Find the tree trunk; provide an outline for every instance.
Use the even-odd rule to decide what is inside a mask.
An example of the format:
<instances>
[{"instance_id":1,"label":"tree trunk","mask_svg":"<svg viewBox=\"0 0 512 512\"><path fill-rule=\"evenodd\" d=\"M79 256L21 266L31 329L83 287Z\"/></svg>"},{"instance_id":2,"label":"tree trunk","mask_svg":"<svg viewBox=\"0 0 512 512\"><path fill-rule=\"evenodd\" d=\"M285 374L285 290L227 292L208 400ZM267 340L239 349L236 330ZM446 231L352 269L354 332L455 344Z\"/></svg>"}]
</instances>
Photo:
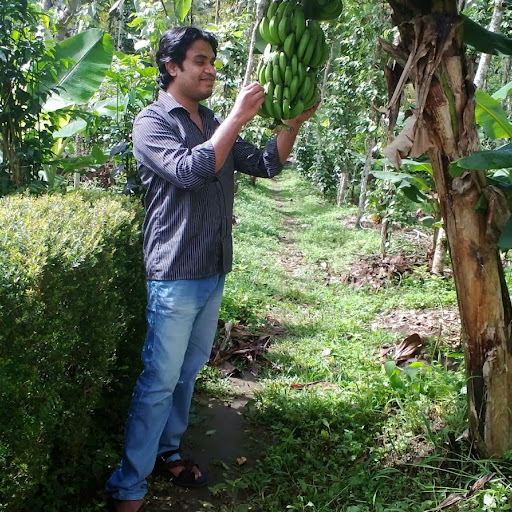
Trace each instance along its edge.
<instances>
[{"instance_id":1,"label":"tree trunk","mask_svg":"<svg viewBox=\"0 0 512 512\"><path fill-rule=\"evenodd\" d=\"M446 233L444 228L440 227L437 231L435 239L434 252L433 256L432 263L431 273L435 275L442 275L444 270L444 261L446 256L447 250L447 242Z\"/></svg>"},{"instance_id":2,"label":"tree trunk","mask_svg":"<svg viewBox=\"0 0 512 512\"><path fill-rule=\"evenodd\" d=\"M380 249L381 257L384 258L386 257L387 249L387 245L389 225L389 221L386 217L382 221L381 225L380 240Z\"/></svg>"},{"instance_id":3,"label":"tree trunk","mask_svg":"<svg viewBox=\"0 0 512 512\"><path fill-rule=\"evenodd\" d=\"M256 4L256 8L255 17L251 34L251 38L248 57L246 70L242 86L248 85L251 77L254 66L254 50L256 42L256 38L259 24L264 14L264 10L265 0L258 0Z\"/></svg>"},{"instance_id":4,"label":"tree trunk","mask_svg":"<svg viewBox=\"0 0 512 512\"><path fill-rule=\"evenodd\" d=\"M466 80L468 75L462 38L462 20L458 14L456 0L433 0L426 2L407 0L390 0L396 22L401 34L401 43L396 47L383 43L403 68L403 77L413 80L416 96L416 109L402 132L384 151L399 168L402 156L418 157L427 151L430 159L450 249L461 321L466 363L470 434L479 452L485 456L501 456L512 447L512 342L509 330L512 317L512 308L497 246L497 234L492 230L494 222L491 207L486 214L475 212L475 205L482 193L492 197L493 191L487 187L485 173L480 171L468 171L456 179L450 175L449 166L452 161L471 154L479 146L474 113L474 85ZM401 80L391 101L398 101L405 80Z\"/></svg>"},{"instance_id":5,"label":"tree trunk","mask_svg":"<svg viewBox=\"0 0 512 512\"><path fill-rule=\"evenodd\" d=\"M490 65L492 56L489 54L481 54L477 70L474 79L474 83L477 88L484 89L486 79ZM505 8L506 0L495 0L493 15L488 30L492 32L498 33L499 31Z\"/></svg>"},{"instance_id":6,"label":"tree trunk","mask_svg":"<svg viewBox=\"0 0 512 512\"><path fill-rule=\"evenodd\" d=\"M344 160L344 170L341 175L338 182L337 191L337 206L341 206L345 199L348 180L349 180L349 175L348 164Z\"/></svg>"},{"instance_id":7,"label":"tree trunk","mask_svg":"<svg viewBox=\"0 0 512 512\"><path fill-rule=\"evenodd\" d=\"M510 75L511 65L512 59L508 56L503 58L502 73L502 86L506 85L510 80ZM510 95L508 95L505 101L506 110L510 111L512 108L512 100Z\"/></svg>"},{"instance_id":8,"label":"tree trunk","mask_svg":"<svg viewBox=\"0 0 512 512\"><path fill-rule=\"evenodd\" d=\"M361 184L359 199L358 211L355 225L359 227L363 215L366 201L366 192L367 188L368 178L371 168L373 148L374 148L376 141L375 136L375 132L373 132L367 137L366 148L366 155L365 162L360 182Z\"/></svg>"}]
</instances>

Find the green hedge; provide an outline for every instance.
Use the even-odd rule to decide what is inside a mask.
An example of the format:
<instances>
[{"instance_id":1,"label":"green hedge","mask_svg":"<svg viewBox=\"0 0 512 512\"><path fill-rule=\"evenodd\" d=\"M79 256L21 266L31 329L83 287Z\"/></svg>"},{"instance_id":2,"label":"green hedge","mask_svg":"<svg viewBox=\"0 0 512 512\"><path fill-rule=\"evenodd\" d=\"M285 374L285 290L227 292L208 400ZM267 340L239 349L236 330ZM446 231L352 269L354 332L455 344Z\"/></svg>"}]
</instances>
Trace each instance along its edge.
<instances>
[{"instance_id":1,"label":"green hedge","mask_svg":"<svg viewBox=\"0 0 512 512\"><path fill-rule=\"evenodd\" d=\"M103 482L108 464L113 462L123 428L129 397L138 371L145 326L144 311L146 300L140 230L143 209L126 199L100 194L72 194L62 196L28 197L8 197L0 200L0 387L0 511L79 509L81 499Z\"/></svg>"}]
</instances>

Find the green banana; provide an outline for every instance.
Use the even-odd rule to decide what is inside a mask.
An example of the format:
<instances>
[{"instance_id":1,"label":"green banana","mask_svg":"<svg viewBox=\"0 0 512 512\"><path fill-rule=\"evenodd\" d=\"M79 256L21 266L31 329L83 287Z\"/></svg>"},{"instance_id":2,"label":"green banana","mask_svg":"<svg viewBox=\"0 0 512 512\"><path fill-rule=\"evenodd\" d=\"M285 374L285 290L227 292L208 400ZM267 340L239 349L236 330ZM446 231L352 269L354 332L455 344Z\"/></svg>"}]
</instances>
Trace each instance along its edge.
<instances>
[{"instance_id":1,"label":"green banana","mask_svg":"<svg viewBox=\"0 0 512 512\"><path fill-rule=\"evenodd\" d=\"M292 74L295 75L298 73L298 59L296 54L294 53L291 58L291 62Z\"/></svg>"},{"instance_id":2,"label":"green banana","mask_svg":"<svg viewBox=\"0 0 512 512\"><path fill-rule=\"evenodd\" d=\"M279 66L282 79L284 80L287 64L287 60L284 51L281 51L279 54Z\"/></svg>"},{"instance_id":3,"label":"green banana","mask_svg":"<svg viewBox=\"0 0 512 512\"><path fill-rule=\"evenodd\" d=\"M316 34L313 33L312 35L309 39L307 47L302 58L302 60L305 66L308 67L310 63L314 51L316 46Z\"/></svg>"},{"instance_id":4,"label":"green banana","mask_svg":"<svg viewBox=\"0 0 512 512\"><path fill-rule=\"evenodd\" d=\"M331 0L331 1L324 5L322 9L323 12L328 15L331 14L331 15L335 13L340 8L340 4L341 4L340 0Z\"/></svg>"},{"instance_id":5,"label":"green banana","mask_svg":"<svg viewBox=\"0 0 512 512\"><path fill-rule=\"evenodd\" d=\"M333 16L339 10L340 0L270 0L264 16L258 26L259 34L267 43L256 69L257 80L263 85L265 92L264 100L258 112L263 117L273 117L276 121L295 118L304 110L314 105L318 99L318 95L316 69L327 61L330 49L326 42L324 33L318 20L326 16Z\"/></svg>"},{"instance_id":6,"label":"green banana","mask_svg":"<svg viewBox=\"0 0 512 512\"><path fill-rule=\"evenodd\" d=\"M257 113L262 117L267 118L272 117L272 116L268 111L267 106L265 102L263 102L263 103L260 107Z\"/></svg>"},{"instance_id":7,"label":"green banana","mask_svg":"<svg viewBox=\"0 0 512 512\"><path fill-rule=\"evenodd\" d=\"M277 119L282 119L283 114L282 111L282 107L280 103L276 101L273 103L273 107L274 117Z\"/></svg>"},{"instance_id":8,"label":"green banana","mask_svg":"<svg viewBox=\"0 0 512 512\"><path fill-rule=\"evenodd\" d=\"M278 8L281 3L279 0L274 0L270 2L270 3L267 10L267 16L269 19L273 17L275 14Z\"/></svg>"},{"instance_id":9,"label":"green banana","mask_svg":"<svg viewBox=\"0 0 512 512\"><path fill-rule=\"evenodd\" d=\"M287 58L291 59L294 53L295 48L296 36L294 32L290 32L287 36L284 42L283 47L284 52L287 57Z\"/></svg>"},{"instance_id":10,"label":"green banana","mask_svg":"<svg viewBox=\"0 0 512 512\"><path fill-rule=\"evenodd\" d=\"M296 42L299 42L305 30L306 26L306 21L303 9L302 9L301 5L297 5L294 10L292 20L293 30L296 36Z\"/></svg>"},{"instance_id":11,"label":"green banana","mask_svg":"<svg viewBox=\"0 0 512 512\"><path fill-rule=\"evenodd\" d=\"M278 6L276 10L275 15L279 21L282 19L284 12L288 7L291 2L288 0L283 0L279 2L278 1Z\"/></svg>"},{"instance_id":12,"label":"green banana","mask_svg":"<svg viewBox=\"0 0 512 512\"><path fill-rule=\"evenodd\" d=\"M296 101L290 109L289 118L292 119L296 118L296 117L302 113L304 109L304 105L303 101L299 99L299 100Z\"/></svg>"},{"instance_id":13,"label":"green banana","mask_svg":"<svg viewBox=\"0 0 512 512\"><path fill-rule=\"evenodd\" d=\"M298 67L299 83L301 84L303 83L305 79L307 74L306 69L302 61L299 61L298 63Z\"/></svg>"},{"instance_id":14,"label":"green banana","mask_svg":"<svg viewBox=\"0 0 512 512\"><path fill-rule=\"evenodd\" d=\"M280 84L276 84L275 87L274 92L274 96L276 100L279 104L282 104L283 98L283 86Z\"/></svg>"},{"instance_id":15,"label":"green banana","mask_svg":"<svg viewBox=\"0 0 512 512\"><path fill-rule=\"evenodd\" d=\"M274 117L273 108L273 103L274 85L272 82L268 82L265 92L265 98L264 102L265 106L265 110L269 113L270 117Z\"/></svg>"},{"instance_id":16,"label":"green banana","mask_svg":"<svg viewBox=\"0 0 512 512\"><path fill-rule=\"evenodd\" d=\"M297 92L297 97L303 100L303 101L307 98L309 97L311 88L313 84L311 79L309 75L306 75Z\"/></svg>"},{"instance_id":17,"label":"green banana","mask_svg":"<svg viewBox=\"0 0 512 512\"><path fill-rule=\"evenodd\" d=\"M319 94L319 93L317 88L315 84L313 91L313 93L310 98L307 102L304 102L304 110L306 110L312 107L317 103Z\"/></svg>"},{"instance_id":18,"label":"green banana","mask_svg":"<svg viewBox=\"0 0 512 512\"><path fill-rule=\"evenodd\" d=\"M324 66L328 59L330 54L330 48L328 44L324 42L324 45L322 49L322 54L318 64L317 67L321 67Z\"/></svg>"},{"instance_id":19,"label":"green banana","mask_svg":"<svg viewBox=\"0 0 512 512\"><path fill-rule=\"evenodd\" d=\"M314 46L314 50L312 54L312 56L309 63L310 67L314 68L319 67L319 64L322 57L324 45L325 45L325 41L317 41L315 45Z\"/></svg>"},{"instance_id":20,"label":"green banana","mask_svg":"<svg viewBox=\"0 0 512 512\"><path fill-rule=\"evenodd\" d=\"M271 39L272 40L268 42L270 42L275 45L281 44L280 43L280 41L278 31L278 20L276 16L275 16L269 19L269 32Z\"/></svg>"},{"instance_id":21,"label":"green banana","mask_svg":"<svg viewBox=\"0 0 512 512\"><path fill-rule=\"evenodd\" d=\"M308 45L311 35L309 28L306 28L301 38L297 48L297 56L300 61L303 57Z\"/></svg>"},{"instance_id":22,"label":"green banana","mask_svg":"<svg viewBox=\"0 0 512 512\"><path fill-rule=\"evenodd\" d=\"M259 83L263 86L264 86L266 82L265 69L266 67L262 59L260 61L257 68L257 75Z\"/></svg>"},{"instance_id":23,"label":"green banana","mask_svg":"<svg viewBox=\"0 0 512 512\"><path fill-rule=\"evenodd\" d=\"M290 65L289 65L285 67L284 80L285 85L290 85L293 78L293 75L292 70Z\"/></svg>"},{"instance_id":24,"label":"green banana","mask_svg":"<svg viewBox=\"0 0 512 512\"><path fill-rule=\"evenodd\" d=\"M265 15L261 20L258 26L258 29L261 36L267 43L269 43L268 38L267 40L268 34L268 27L269 21L268 19Z\"/></svg>"},{"instance_id":25,"label":"green banana","mask_svg":"<svg viewBox=\"0 0 512 512\"><path fill-rule=\"evenodd\" d=\"M267 83L273 80L273 64L272 60L269 60L266 65L265 68L265 83Z\"/></svg>"},{"instance_id":26,"label":"green banana","mask_svg":"<svg viewBox=\"0 0 512 512\"><path fill-rule=\"evenodd\" d=\"M294 75L291 81L289 86L290 100L292 100L296 97L300 84L298 75Z\"/></svg>"},{"instance_id":27,"label":"green banana","mask_svg":"<svg viewBox=\"0 0 512 512\"><path fill-rule=\"evenodd\" d=\"M285 119L289 119L290 117L290 102L288 98L284 96L282 105L283 117L281 118Z\"/></svg>"},{"instance_id":28,"label":"green banana","mask_svg":"<svg viewBox=\"0 0 512 512\"><path fill-rule=\"evenodd\" d=\"M283 16L279 22L278 25L278 35L280 43L284 43L290 30L291 24L291 19L287 16Z\"/></svg>"},{"instance_id":29,"label":"green banana","mask_svg":"<svg viewBox=\"0 0 512 512\"><path fill-rule=\"evenodd\" d=\"M274 62L272 62L272 81L273 81L275 85L282 84L283 81L280 68L279 63L274 60Z\"/></svg>"}]
</instances>

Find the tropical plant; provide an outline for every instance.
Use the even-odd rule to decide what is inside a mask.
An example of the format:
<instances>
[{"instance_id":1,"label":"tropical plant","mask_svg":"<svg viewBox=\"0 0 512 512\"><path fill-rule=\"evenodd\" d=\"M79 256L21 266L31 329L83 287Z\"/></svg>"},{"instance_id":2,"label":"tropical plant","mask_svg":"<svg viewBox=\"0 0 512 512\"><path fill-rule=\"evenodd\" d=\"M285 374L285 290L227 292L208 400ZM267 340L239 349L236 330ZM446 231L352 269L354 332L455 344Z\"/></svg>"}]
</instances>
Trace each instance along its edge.
<instances>
[{"instance_id":1,"label":"tropical plant","mask_svg":"<svg viewBox=\"0 0 512 512\"><path fill-rule=\"evenodd\" d=\"M393 13L393 21L400 31L400 41L395 45L382 42L397 64L391 84L397 84L388 107L388 112L396 112L406 79L410 76L416 95L414 109L401 134L386 148L385 153L398 169L404 156L418 157L424 153L428 153L449 243L458 298L466 360L470 434L481 454L502 455L512 448L512 416L508 405L512 392L509 381L512 356L508 324L512 314L512 308L497 245L500 229L498 213L509 210L488 182L485 171L479 170L466 171L457 176L452 175L453 162L471 156L479 146L474 107L474 87L467 79L468 73L463 41L478 51L497 54L512 54L512 40L488 31L461 15L456 1L433 0L425 2L389 0ZM484 190L490 207L486 209L476 207Z\"/></svg>"},{"instance_id":2,"label":"tropical plant","mask_svg":"<svg viewBox=\"0 0 512 512\"><path fill-rule=\"evenodd\" d=\"M40 87L41 82L51 76L54 67L50 64L42 69L37 66L38 60L45 59L50 63L52 58L38 32L38 27L42 22L43 14L30 4L22 0L7 0L0 4L0 194L4 194L11 190L26 186L29 182L37 178L43 162L50 157L52 117L42 114L42 105L50 91Z\"/></svg>"}]
</instances>

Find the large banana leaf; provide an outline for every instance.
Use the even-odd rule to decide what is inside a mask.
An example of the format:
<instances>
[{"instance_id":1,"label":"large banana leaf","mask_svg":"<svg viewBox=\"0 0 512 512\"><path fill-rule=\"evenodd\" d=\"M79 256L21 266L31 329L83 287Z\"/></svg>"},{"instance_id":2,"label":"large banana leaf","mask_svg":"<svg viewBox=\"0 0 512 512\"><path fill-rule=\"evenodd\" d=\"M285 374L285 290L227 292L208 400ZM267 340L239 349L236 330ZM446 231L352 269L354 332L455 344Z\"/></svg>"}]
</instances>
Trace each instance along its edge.
<instances>
[{"instance_id":1,"label":"large banana leaf","mask_svg":"<svg viewBox=\"0 0 512 512\"><path fill-rule=\"evenodd\" d=\"M183 22L186 16L190 10L192 4L192 0L175 0L175 15Z\"/></svg>"},{"instance_id":2,"label":"large banana leaf","mask_svg":"<svg viewBox=\"0 0 512 512\"><path fill-rule=\"evenodd\" d=\"M463 37L464 43L480 52L495 55L512 55L512 39L490 31L463 15L464 20L463 33Z\"/></svg>"},{"instance_id":3,"label":"large banana leaf","mask_svg":"<svg viewBox=\"0 0 512 512\"><path fill-rule=\"evenodd\" d=\"M57 75L54 82L47 81L40 86L49 89L57 88L44 106L45 110L54 110L75 104L84 104L88 102L100 86L105 76L105 72L110 68L113 54L113 39L109 34L99 29L90 29L67 39L55 46L55 60L59 62Z\"/></svg>"},{"instance_id":4,"label":"large banana leaf","mask_svg":"<svg viewBox=\"0 0 512 512\"><path fill-rule=\"evenodd\" d=\"M508 138L512 138L512 125L508 119L506 114L499 101L478 88L475 93L476 101L475 115L477 124L482 127L487 137L494 139Z\"/></svg>"},{"instance_id":5,"label":"large banana leaf","mask_svg":"<svg viewBox=\"0 0 512 512\"><path fill-rule=\"evenodd\" d=\"M450 174L455 177L460 175L466 170L488 170L512 168L512 144L508 144L494 150L489 150L475 151L472 155L455 161L450 164Z\"/></svg>"}]
</instances>

